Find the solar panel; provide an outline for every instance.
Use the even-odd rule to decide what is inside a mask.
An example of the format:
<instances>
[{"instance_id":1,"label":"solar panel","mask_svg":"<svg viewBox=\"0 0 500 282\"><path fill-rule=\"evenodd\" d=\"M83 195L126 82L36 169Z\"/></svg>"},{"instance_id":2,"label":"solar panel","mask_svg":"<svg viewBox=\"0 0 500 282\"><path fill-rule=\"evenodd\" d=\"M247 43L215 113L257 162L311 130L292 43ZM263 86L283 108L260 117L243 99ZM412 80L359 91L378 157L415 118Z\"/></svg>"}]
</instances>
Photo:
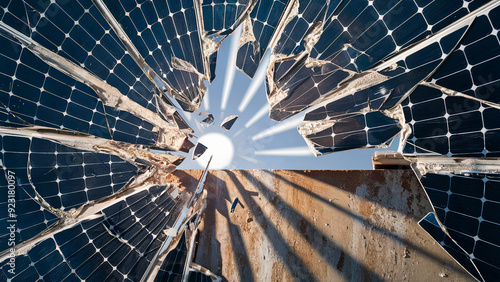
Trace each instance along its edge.
<instances>
[{"instance_id":1,"label":"solar panel","mask_svg":"<svg viewBox=\"0 0 500 282\"><path fill-rule=\"evenodd\" d=\"M307 113L304 118L305 124L299 128L299 132L305 137L311 147L315 149L317 154L328 153L341 150L379 146L388 142L400 131L401 127L396 119L388 117L389 113L384 115L381 111L388 110L394 112L395 107L406 97L411 93L416 86L430 76L439 66L470 26L466 24L455 31L435 38L432 43L422 47L415 46L416 51L400 60L396 58L386 63L389 67L383 67L362 90L355 91L314 110ZM316 83L316 87L308 86L309 90L297 89L307 95L317 93L321 86ZM362 84L356 84L362 89ZM372 81L380 82L376 84ZM375 74L371 73L366 76Z\"/></svg>"},{"instance_id":2,"label":"solar panel","mask_svg":"<svg viewBox=\"0 0 500 282\"><path fill-rule=\"evenodd\" d=\"M18 236L15 237L17 244L32 238L46 229L59 219L61 213L76 209L85 204L102 199L119 191L138 171L136 167L115 156L82 151L41 139L2 135L0 138L2 146L2 163L4 175L1 185L7 191L8 183L13 182L18 193L16 215ZM5 250L8 246L9 234L1 234L0 241L4 243L0 249ZM1 204L7 212L8 199L6 192L2 197ZM11 218L4 214L1 220L5 225ZM11 179L7 175L13 175L12 182Z\"/></svg>"},{"instance_id":3,"label":"solar panel","mask_svg":"<svg viewBox=\"0 0 500 282\"><path fill-rule=\"evenodd\" d=\"M167 236L161 231L166 225L170 218L166 213L171 212L176 206L176 202L165 192L166 186L153 186L147 190L131 195L102 211L98 218L83 221L70 228L58 232L35 246L24 255L18 256L16 260L16 276L11 276L7 271L8 265L2 265L3 276L16 281L23 281L40 279L51 280L59 280L112 279L137 281L142 277L154 256Z\"/></svg>"},{"instance_id":4,"label":"solar panel","mask_svg":"<svg viewBox=\"0 0 500 282\"><path fill-rule=\"evenodd\" d=\"M206 198L206 192L202 193L206 169L196 190L191 196L177 198L179 191L166 183L168 176L185 157L151 153L149 149L189 151L194 145L188 139L192 131L169 97L175 98L182 109L191 113L199 108L205 93L204 80L214 80L218 49L224 40L242 24L242 32L235 60L237 68L252 78L268 48L272 53L265 77L271 118L280 121L311 107L298 130L315 155L360 148L383 148L401 132L400 149L411 162L435 210L419 223L440 245L478 280L493 280L500 275L498 232L500 228L498 190L500 179L495 160L500 155L499 128L500 6L497 1L477 0L403 0L394 2L380 0L255 0L184 0L128 0L24 1L8 0L0 5L0 115L1 164L5 175L0 180L0 188L16 192L17 214L8 213L9 193L0 196L0 222L5 226L16 225L0 234L2 260L0 280L144 280L148 279L206 281L218 278L192 262L194 239ZM16 274L10 273L8 245L13 233L16 245ZM227 116L220 125L223 129L230 130L238 116ZM193 152L193 160L202 155L207 148L199 142ZM215 123L214 115L207 113L201 124L207 127ZM286 130L292 123L270 128L265 134ZM252 99L250 90L243 100Z\"/></svg>"},{"instance_id":5,"label":"solar panel","mask_svg":"<svg viewBox=\"0 0 500 282\"><path fill-rule=\"evenodd\" d=\"M12 1L7 7L8 11L25 7L28 18L30 29L30 38L51 51L60 55L70 60L79 66L86 69L112 86L117 88L122 93L149 110L156 111L154 100L154 85L132 58L113 30L108 24L98 10L90 1L77 1L73 3L40 2L30 1Z\"/></svg>"},{"instance_id":6,"label":"solar panel","mask_svg":"<svg viewBox=\"0 0 500 282\"><path fill-rule=\"evenodd\" d=\"M458 261L468 259L474 266L485 281L493 280L500 271L500 265L497 254L500 250L497 233L500 228L500 206L497 195L500 184L499 174L468 173L453 174L425 173L420 180L433 206L436 215L450 237L459 247L458 251L452 243L446 243L457 252L462 258ZM476 274L468 262L463 264L472 275Z\"/></svg>"},{"instance_id":7,"label":"solar panel","mask_svg":"<svg viewBox=\"0 0 500 282\"><path fill-rule=\"evenodd\" d=\"M33 125L70 130L109 139L136 144L150 145L155 144L158 137L156 132L153 132L153 124L132 114L105 106L93 89L50 66L17 41L7 35L0 35L0 44L13 47L9 50L4 49L0 57L0 78L2 82L0 90L0 100L2 111L0 111L0 119L3 125L10 126L26 126Z\"/></svg>"},{"instance_id":8,"label":"solar panel","mask_svg":"<svg viewBox=\"0 0 500 282\"><path fill-rule=\"evenodd\" d=\"M278 72L275 68L269 82L268 94L272 102L270 117L276 120L282 120L331 96L344 80L351 74L361 73L373 67L382 60L400 52L412 44L424 38L441 30L456 19L477 8L477 5L463 1L434 1L418 4L413 1L401 1L393 7L382 1L361 1L352 0L342 2L325 25L319 38L312 48L310 53L301 59L293 58L286 62L287 69ZM315 85L319 86L312 93L306 91Z\"/></svg>"},{"instance_id":9,"label":"solar panel","mask_svg":"<svg viewBox=\"0 0 500 282\"><path fill-rule=\"evenodd\" d=\"M128 37L147 64L169 87L171 95L177 100L184 110L193 111L198 108L205 92L205 87L203 83L204 75L210 76L205 60L202 33L197 24L199 15L193 1L185 1L181 2L172 0L166 1L115 1L103 0L113 16L123 29Z\"/></svg>"}]
</instances>

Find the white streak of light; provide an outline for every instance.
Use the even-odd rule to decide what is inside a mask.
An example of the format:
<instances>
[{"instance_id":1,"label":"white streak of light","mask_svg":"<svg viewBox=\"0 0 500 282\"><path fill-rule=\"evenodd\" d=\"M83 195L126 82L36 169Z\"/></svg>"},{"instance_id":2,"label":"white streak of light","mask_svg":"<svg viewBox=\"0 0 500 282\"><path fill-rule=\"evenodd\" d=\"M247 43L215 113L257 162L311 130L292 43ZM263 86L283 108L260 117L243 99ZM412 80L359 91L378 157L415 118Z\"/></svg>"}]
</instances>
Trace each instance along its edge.
<instances>
[{"instance_id":1,"label":"white streak of light","mask_svg":"<svg viewBox=\"0 0 500 282\"><path fill-rule=\"evenodd\" d=\"M230 50L227 63L226 70L226 74L225 78L222 98L221 103L221 110L225 110L226 108L230 93L234 78L236 68L235 63L236 65L236 56L242 29L240 25L232 36Z\"/></svg>"},{"instance_id":2,"label":"white streak of light","mask_svg":"<svg viewBox=\"0 0 500 282\"><path fill-rule=\"evenodd\" d=\"M265 114L269 112L269 106L267 103L263 105L263 106L249 121L245 124L245 128L249 128L252 125L258 120L264 116Z\"/></svg>"},{"instance_id":3,"label":"white streak of light","mask_svg":"<svg viewBox=\"0 0 500 282\"><path fill-rule=\"evenodd\" d=\"M239 106L238 108L239 112L243 112L246 108L256 93L258 89L262 86L267 70L270 59L270 56L271 52L266 52L266 54L259 66L253 79Z\"/></svg>"},{"instance_id":4,"label":"white streak of light","mask_svg":"<svg viewBox=\"0 0 500 282\"><path fill-rule=\"evenodd\" d=\"M231 138L235 138L236 137L244 131L245 131L246 128L242 128L236 132Z\"/></svg>"},{"instance_id":5,"label":"white streak of light","mask_svg":"<svg viewBox=\"0 0 500 282\"><path fill-rule=\"evenodd\" d=\"M293 147L289 148L284 148L271 150L267 150L255 151L255 155L279 156L314 156L314 155L310 150L309 148L305 147Z\"/></svg>"},{"instance_id":6,"label":"white streak of light","mask_svg":"<svg viewBox=\"0 0 500 282\"><path fill-rule=\"evenodd\" d=\"M182 111L178 111L181 115L182 116L187 120L190 121L192 120L192 114L187 112Z\"/></svg>"},{"instance_id":7,"label":"white streak of light","mask_svg":"<svg viewBox=\"0 0 500 282\"><path fill-rule=\"evenodd\" d=\"M247 161L254 163L258 163L258 160L250 157L239 154L237 154L237 156Z\"/></svg>"},{"instance_id":8,"label":"white streak of light","mask_svg":"<svg viewBox=\"0 0 500 282\"><path fill-rule=\"evenodd\" d=\"M295 128L297 128L302 122L303 118L301 115L296 117L280 123L261 132L253 136L252 137L253 142L254 141L282 132Z\"/></svg>"},{"instance_id":9,"label":"white streak of light","mask_svg":"<svg viewBox=\"0 0 500 282\"><path fill-rule=\"evenodd\" d=\"M209 89L207 89L203 99L203 106L205 111L209 111Z\"/></svg>"}]
</instances>

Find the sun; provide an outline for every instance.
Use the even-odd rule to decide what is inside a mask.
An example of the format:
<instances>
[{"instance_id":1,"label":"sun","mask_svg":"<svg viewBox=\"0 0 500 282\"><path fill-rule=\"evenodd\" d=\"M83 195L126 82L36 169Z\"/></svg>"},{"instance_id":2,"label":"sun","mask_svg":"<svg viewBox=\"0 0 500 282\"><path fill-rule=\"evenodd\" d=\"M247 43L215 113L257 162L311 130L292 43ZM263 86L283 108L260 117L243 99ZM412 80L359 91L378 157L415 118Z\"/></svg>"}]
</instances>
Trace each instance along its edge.
<instances>
[{"instance_id":1,"label":"sun","mask_svg":"<svg viewBox=\"0 0 500 282\"><path fill-rule=\"evenodd\" d=\"M220 169L229 167L233 159L234 153L234 147L231 140L226 136L220 133L207 133L200 138L198 142L202 143L204 145L208 148L200 158L196 159L196 160L200 166L204 167L207 165L209 158L213 155L212 162L211 160L210 167L212 169Z\"/></svg>"}]
</instances>

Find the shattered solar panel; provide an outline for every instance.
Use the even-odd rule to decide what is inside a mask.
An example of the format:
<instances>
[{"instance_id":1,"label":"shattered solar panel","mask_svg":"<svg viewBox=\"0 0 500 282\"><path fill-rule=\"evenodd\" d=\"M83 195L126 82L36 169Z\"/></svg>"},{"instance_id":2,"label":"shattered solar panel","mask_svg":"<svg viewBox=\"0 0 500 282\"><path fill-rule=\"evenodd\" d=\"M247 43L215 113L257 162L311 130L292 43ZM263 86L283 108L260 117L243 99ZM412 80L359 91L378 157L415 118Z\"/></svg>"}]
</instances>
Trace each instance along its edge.
<instances>
[{"instance_id":1,"label":"shattered solar panel","mask_svg":"<svg viewBox=\"0 0 500 282\"><path fill-rule=\"evenodd\" d=\"M152 124L125 111L119 111L111 107L105 107L93 89L50 66L14 39L0 35L0 44L12 46L10 52L5 52L0 55L0 75L3 82L0 91L2 95L0 99L2 110L0 114L2 123L7 126L26 126L35 125L70 130L113 140L138 144L151 145L155 143L158 137L153 128Z\"/></svg>"},{"instance_id":2,"label":"shattered solar panel","mask_svg":"<svg viewBox=\"0 0 500 282\"><path fill-rule=\"evenodd\" d=\"M401 1L394 7L383 7L390 4L380 1L371 2L351 0L341 2L339 6L327 21L319 37L310 41L309 52L303 52L302 56L294 57L281 63L289 66L280 71L273 68L273 59L268 72L268 92L271 108L271 113L270 117L276 120L282 120L322 101L328 98L342 95L342 86L362 84L364 75L370 74L369 70L382 60L394 55L429 35L434 34L446 27L445 23L452 23L454 13L464 15L477 8L476 4L463 1L433 1L420 8L414 1ZM364 80L377 80L376 76ZM280 55L274 60L281 61Z\"/></svg>"},{"instance_id":3,"label":"shattered solar panel","mask_svg":"<svg viewBox=\"0 0 500 282\"><path fill-rule=\"evenodd\" d=\"M270 0L258 0L249 16L243 23L243 28L238 51L236 57L236 66L246 74L251 77L253 77L271 41L282 18L287 6L291 1L286 1L280 0L276 1Z\"/></svg>"},{"instance_id":4,"label":"shattered solar panel","mask_svg":"<svg viewBox=\"0 0 500 282\"><path fill-rule=\"evenodd\" d=\"M166 192L167 186L154 186L130 196L104 209L96 218L82 221L70 228L56 232L50 237L40 242L26 253L17 258L17 272L16 276L10 276L5 265L2 267L4 277L17 281L28 281L38 279L46 280L79 279L116 279L120 280L129 279L135 281L140 279L167 236L162 231L171 218L166 215L176 207L176 203Z\"/></svg>"},{"instance_id":5,"label":"shattered solar panel","mask_svg":"<svg viewBox=\"0 0 500 282\"><path fill-rule=\"evenodd\" d=\"M497 233L500 229L500 220L498 216L500 209L497 196L500 185L499 174L481 174L477 173L449 174L425 173L420 180L433 206L437 218L449 235L442 239L453 251L457 256L462 257L457 261L467 260L467 263L462 263L470 273L480 280L492 281L500 271L500 265L496 254L500 251ZM482 279L477 276L475 269L469 266L476 266ZM449 242L450 238L454 241Z\"/></svg>"}]
</instances>

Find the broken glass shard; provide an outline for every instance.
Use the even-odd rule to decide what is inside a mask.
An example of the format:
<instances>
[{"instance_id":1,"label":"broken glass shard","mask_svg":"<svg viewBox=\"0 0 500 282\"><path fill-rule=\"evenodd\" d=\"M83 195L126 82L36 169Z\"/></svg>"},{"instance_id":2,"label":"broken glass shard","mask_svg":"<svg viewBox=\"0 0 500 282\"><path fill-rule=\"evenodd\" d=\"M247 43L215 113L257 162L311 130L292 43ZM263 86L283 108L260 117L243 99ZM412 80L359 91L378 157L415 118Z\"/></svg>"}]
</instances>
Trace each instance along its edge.
<instances>
[{"instance_id":1,"label":"broken glass shard","mask_svg":"<svg viewBox=\"0 0 500 282\"><path fill-rule=\"evenodd\" d=\"M200 112L199 115L203 114L202 113L207 116L207 117L202 120L201 123L203 126L208 127L214 124L215 122L215 120L212 114L207 113L203 112Z\"/></svg>"},{"instance_id":2,"label":"broken glass shard","mask_svg":"<svg viewBox=\"0 0 500 282\"><path fill-rule=\"evenodd\" d=\"M234 124L236 120L239 117L236 115L233 115L226 117L221 124L221 127L227 130L230 130Z\"/></svg>"},{"instance_id":3,"label":"broken glass shard","mask_svg":"<svg viewBox=\"0 0 500 282\"><path fill-rule=\"evenodd\" d=\"M193 152L192 160L195 160L205 153L205 152L207 149L207 147L201 143L199 142L198 142Z\"/></svg>"}]
</instances>

